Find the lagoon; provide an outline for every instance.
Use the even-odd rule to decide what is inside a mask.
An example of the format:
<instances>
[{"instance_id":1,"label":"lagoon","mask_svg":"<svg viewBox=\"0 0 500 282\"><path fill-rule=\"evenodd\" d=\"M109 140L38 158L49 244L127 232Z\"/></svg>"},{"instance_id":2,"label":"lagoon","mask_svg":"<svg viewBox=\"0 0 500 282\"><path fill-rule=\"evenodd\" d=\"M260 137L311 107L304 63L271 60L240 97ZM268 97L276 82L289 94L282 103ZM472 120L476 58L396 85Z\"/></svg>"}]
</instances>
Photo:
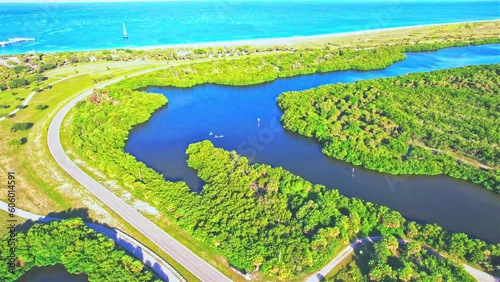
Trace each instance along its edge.
<instances>
[{"instance_id":1,"label":"lagoon","mask_svg":"<svg viewBox=\"0 0 500 282\"><path fill-rule=\"evenodd\" d=\"M401 75L412 72L419 72L471 65L500 63L500 44L450 48L433 52L409 53L406 60L394 64L386 69L365 72L347 71L307 75L279 79L269 83L240 87L206 84L184 89L151 87L146 91L164 94L169 100L168 105L155 112L149 121L133 128L124 150L162 174L167 180L184 181L195 191L200 191L203 184L194 171L187 166L185 151L189 144L208 139L217 147L235 151L248 157L250 161L282 167L314 183L322 184L331 189L338 189L342 194L387 206L402 213L406 218L422 222L439 224L449 231L460 232L494 243L500 242L500 226L497 221L500 214L500 196L474 184L444 176L393 176L356 167L353 175L351 164L322 155L320 145L314 140L285 131L279 123L281 113L276 104L276 98L282 92L308 89L326 84L348 82ZM215 135L225 135L215 139Z\"/></svg>"}]
</instances>

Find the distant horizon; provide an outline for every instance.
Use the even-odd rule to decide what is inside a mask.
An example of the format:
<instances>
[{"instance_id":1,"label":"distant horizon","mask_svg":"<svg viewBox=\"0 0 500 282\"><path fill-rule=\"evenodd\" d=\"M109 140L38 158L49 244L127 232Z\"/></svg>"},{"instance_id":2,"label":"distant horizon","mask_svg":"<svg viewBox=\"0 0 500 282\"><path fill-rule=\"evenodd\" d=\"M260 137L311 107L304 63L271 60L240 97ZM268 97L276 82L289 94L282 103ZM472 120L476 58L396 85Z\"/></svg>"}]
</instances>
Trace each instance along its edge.
<instances>
[{"instance_id":1,"label":"distant horizon","mask_svg":"<svg viewBox=\"0 0 500 282\"><path fill-rule=\"evenodd\" d=\"M18 4L23 3L36 3L40 4L49 3L103 3L110 2L108 3L125 2L247 2L251 1L256 2L263 2L267 1L272 2L306 2L311 0L78 0L75 1L69 0L6 0L0 0L0 3ZM389 0L388 2L396 3L399 2L463 2L493 2L496 0ZM312 0L318 2L326 1L331 2L387 2L384 0Z\"/></svg>"}]
</instances>

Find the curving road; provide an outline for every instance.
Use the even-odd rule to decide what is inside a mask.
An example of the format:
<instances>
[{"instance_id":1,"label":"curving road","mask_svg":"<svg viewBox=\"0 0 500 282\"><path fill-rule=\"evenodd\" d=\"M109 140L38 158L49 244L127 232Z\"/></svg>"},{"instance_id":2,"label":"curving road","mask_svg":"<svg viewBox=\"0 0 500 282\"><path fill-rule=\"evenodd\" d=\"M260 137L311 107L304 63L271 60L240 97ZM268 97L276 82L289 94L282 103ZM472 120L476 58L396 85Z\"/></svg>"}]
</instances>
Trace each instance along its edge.
<instances>
[{"instance_id":1,"label":"curving road","mask_svg":"<svg viewBox=\"0 0 500 282\"><path fill-rule=\"evenodd\" d=\"M72 100L67 104L56 114L49 127L48 134L48 146L51 153L58 164L72 177L130 224L194 275L202 281L207 281L222 282L231 280L177 241L160 228L104 187L78 167L67 155L64 151L60 142L60 130L62 122L64 118L75 104L91 94L94 90L88 90ZM126 77L121 77L101 84L95 88L102 88L115 83ZM147 73L153 71L166 68L166 67L143 71L128 76L135 76Z\"/></svg>"},{"instance_id":2,"label":"curving road","mask_svg":"<svg viewBox=\"0 0 500 282\"><path fill-rule=\"evenodd\" d=\"M323 268L306 279L306 282L316 282L320 281L339 264L350 255L357 249L361 247L363 244L376 242L381 240L383 236L372 236L361 239L355 241L345 248L325 266ZM500 282L500 279L494 276L482 271L476 269L466 264L463 264L464 269L479 282ZM405 244L408 242L402 239L398 239L399 243Z\"/></svg>"},{"instance_id":3,"label":"curving road","mask_svg":"<svg viewBox=\"0 0 500 282\"><path fill-rule=\"evenodd\" d=\"M165 281L172 282L177 282L186 281L176 270L165 261L147 248L147 247L118 229L112 229L93 223L85 223L86 226L94 230L107 236L132 254L136 259L141 260L144 264L148 266L161 278ZM46 223L54 221L63 220L59 218L38 215L16 208L14 214L19 217L37 222L41 222ZM0 201L0 209L9 212L7 203Z\"/></svg>"}]
</instances>

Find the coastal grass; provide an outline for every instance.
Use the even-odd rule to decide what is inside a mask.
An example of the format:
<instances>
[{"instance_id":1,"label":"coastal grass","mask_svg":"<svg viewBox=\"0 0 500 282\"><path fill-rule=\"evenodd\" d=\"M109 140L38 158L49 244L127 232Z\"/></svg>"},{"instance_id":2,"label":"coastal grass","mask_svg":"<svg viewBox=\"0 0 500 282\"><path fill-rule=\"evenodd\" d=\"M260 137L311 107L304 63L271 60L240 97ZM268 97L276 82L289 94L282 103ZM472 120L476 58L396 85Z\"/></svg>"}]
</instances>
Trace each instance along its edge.
<instances>
[{"instance_id":1,"label":"coastal grass","mask_svg":"<svg viewBox=\"0 0 500 282\"><path fill-rule=\"evenodd\" d=\"M290 41L291 45L295 45L301 47L321 47L326 45L339 48L342 47L373 48L383 46L425 44L461 42L470 42L487 39L495 39L500 40L500 20L468 23L461 23L437 25L409 27L396 28L387 30L381 30L360 32L335 35L297 39L297 41Z\"/></svg>"},{"instance_id":2,"label":"coastal grass","mask_svg":"<svg viewBox=\"0 0 500 282\"><path fill-rule=\"evenodd\" d=\"M357 48L362 49L396 45L401 46L408 46L419 44L451 43L456 42L469 43L484 40L493 40L496 42L500 42L500 20L490 20L486 21L414 26L382 29L311 36L302 36L294 37L228 41L222 42L157 46L136 48L140 50L156 50L160 51L164 48L171 50L180 50L186 53L194 52L199 49L209 52L218 49L224 49L228 51L232 49L245 49L262 53L271 53L276 50L288 50L308 48Z\"/></svg>"},{"instance_id":3,"label":"coastal grass","mask_svg":"<svg viewBox=\"0 0 500 282\"><path fill-rule=\"evenodd\" d=\"M48 124L57 111L79 93L94 87L93 80L104 72L109 73L116 77L147 69L155 68L163 64L153 61L135 61L133 62L104 62L84 63L73 66L67 66L46 72L47 83L65 78L69 78L56 84L53 88L36 94L27 108L22 110L13 118L0 122L0 132L9 132L13 122L34 122L34 126L31 130L5 134L0 137L0 148L2 155L0 162L0 181L6 182L7 171L15 171L19 177L19 207L35 213L44 214L57 210L64 210L80 208L89 208L90 216L97 221L109 224L120 228L149 247L172 264L189 282L198 280L170 258L100 202L84 188L65 173L53 160L46 143ZM319 47L327 45L334 47L352 47L367 48L413 42L441 42L438 36L448 36L447 40L460 40L464 35L464 31L472 31L469 35L477 39L498 38L498 25L500 21L474 23L471 30L463 24L427 27L392 30L384 32L373 32L356 35L337 36L330 38L317 38L311 41L303 41L295 44L300 47ZM231 279L242 280L243 278L230 271L224 258L217 254L213 248L209 248L191 237L174 223L163 219L159 220L146 213L149 218L193 251L214 265ZM10 91L0 92L0 104L4 104L3 99L11 104L16 101ZM68 136L63 129L61 140L73 158L77 158L68 145ZM25 97L31 93L31 89L15 89L18 93L15 97ZM25 137L28 143L16 147L8 143L13 140L20 140ZM86 172L100 180L99 171L85 166ZM34 109L39 104L49 105L47 109L42 111ZM190 62L176 62L169 65L181 64ZM15 108L11 107L4 112L10 112Z\"/></svg>"}]
</instances>

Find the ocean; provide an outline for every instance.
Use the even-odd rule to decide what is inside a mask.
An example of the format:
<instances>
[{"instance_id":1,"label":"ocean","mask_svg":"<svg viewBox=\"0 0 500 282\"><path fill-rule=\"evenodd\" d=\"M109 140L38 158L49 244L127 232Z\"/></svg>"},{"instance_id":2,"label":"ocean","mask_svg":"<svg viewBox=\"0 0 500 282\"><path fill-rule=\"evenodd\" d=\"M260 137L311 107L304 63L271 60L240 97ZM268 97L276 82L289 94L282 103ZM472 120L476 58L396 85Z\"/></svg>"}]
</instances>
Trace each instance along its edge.
<instances>
[{"instance_id":1,"label":"ocean","mask_svg":"<svg viewBox=\"0 0 500 282\"><path fill-rule=\"evenodd\" d=\"M417 25L499 19L500 15L500 5L498 1L426 1L422 2L398 1L365 2L361 1L301 1L191 1L169 2L103 3L0 3L0 42L10 38L25 37L36 38L35 42L26 42L0 47L0 54L20 53L34 50L38 52L47 52L142 47L171 44L184 44L251 39L258 39L315 35ZM122 23L126 24L129 40L123 39Z\"/></svg>"}]
</instances>

